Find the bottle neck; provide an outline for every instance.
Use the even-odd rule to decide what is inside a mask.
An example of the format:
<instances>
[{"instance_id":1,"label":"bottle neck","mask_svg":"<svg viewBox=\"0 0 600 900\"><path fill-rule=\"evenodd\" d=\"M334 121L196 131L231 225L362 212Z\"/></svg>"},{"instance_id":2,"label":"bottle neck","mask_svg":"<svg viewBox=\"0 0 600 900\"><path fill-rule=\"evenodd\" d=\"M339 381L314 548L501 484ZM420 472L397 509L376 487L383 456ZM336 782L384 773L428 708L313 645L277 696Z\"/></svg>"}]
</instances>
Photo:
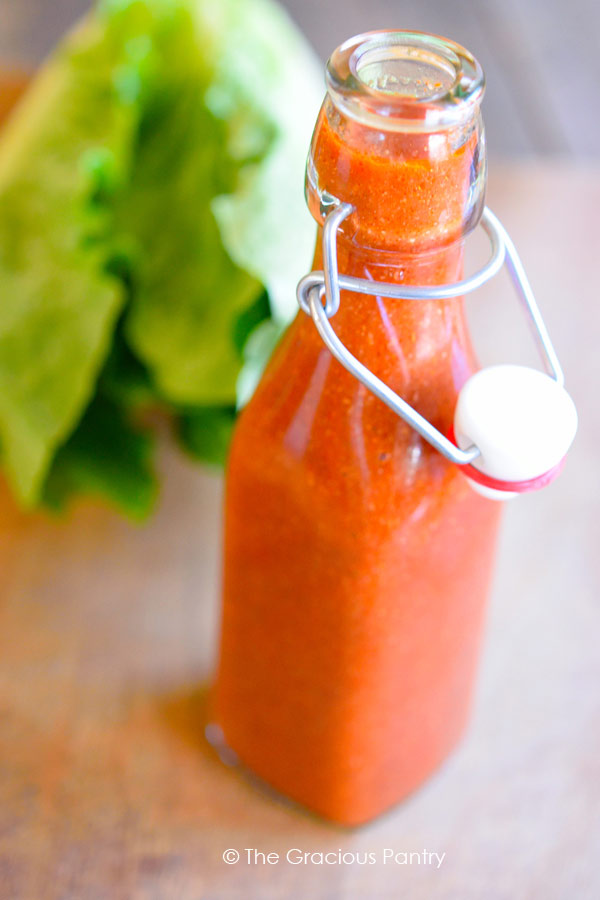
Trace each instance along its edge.
<instances>
[{"instance_id":1,"label":"bottle neck","mask_svg":"<svg viewBox=\"0 0 600 900\"><path fill-rule=\"evenodd\" d=\"M483 209L486 167L483 129L479 106L484 84L480 68L468 53L456 45L428 35L389 32L359 36L336 50L329 62L327 72L328 91L317 121L308 159L306 189L308 205L320 228L313 267L322 269L321 230L327 209L335 199L354 208L338 229L337 251L339 272L367 280L412 285L434 285L454 282L462 277L464 236L476 225ZM336 333L357 358L431 420L438 421L436 411L452 409L452 398L476 366L460 300L418 301L387 299L377 295L375 286L373 296L341 292L341 307L331 321ZM347 384L348 375L338 365L329 376ZM364 399L365 406L380 402L370 397Z\"/></svg>"},{"instance_id":2,"label":"bottle neck","mask_svg":"<svg viewBox=\"0 0 600 900\"><path fill-rule=\"evenodd\" d=\"M327 94L316 124L307 165L307 200L317 221L322 222L324 194L355 207L352 215L342 224L342 233L363 247L407 253L424 252L454 243L476 225L483 208L486 172L484 131L479 107L484 89L483 70L469 52L452 41L418 32L379 31L356 36L334 50L326 69Z\"/></svg>"},{"instance_id":3,"label":"bottle neck","mask_svg":"<svg viewBox=\"0 0 600 900\"><path fill-rule=\"evenodd\" d=\"M342 224L339 231L340 239L347 239L359 250L409 257L434 252L459 241L477 225L484 205L486 168L484 135L478 107L467 121L458 126L426 134L382 131L344 116L327 96L320 112L313 137L307 167L306 192L309 208L319 224L323 222L325 197L352 205L354 211Z\"/></svg>"},{"instance_id":4,"label":"bottle neck","mask_svg":"<svg viewBox=\"0 0 600 900\"><path fill-rule=\"evenodd\" d=\"M342 291L340 308L331 321L337 335L357 358L425 415L437 421L439 407L445 407L477 366L466 323L462 299L430 300L402 300L377 296L376 282L389 282L409 285L422 284L441 284L458 280L463 276L464 240L420 254L383 253L356 246L349 240L343 238L337 242L339 272L374 282L373 295L365 295ZM313 268L322 269L322 232L319 228ZM330 377L348 378L340 367L336 367ZM313 323L307 318L308 329L314 329Z\"/></svg>"}]
</instances>

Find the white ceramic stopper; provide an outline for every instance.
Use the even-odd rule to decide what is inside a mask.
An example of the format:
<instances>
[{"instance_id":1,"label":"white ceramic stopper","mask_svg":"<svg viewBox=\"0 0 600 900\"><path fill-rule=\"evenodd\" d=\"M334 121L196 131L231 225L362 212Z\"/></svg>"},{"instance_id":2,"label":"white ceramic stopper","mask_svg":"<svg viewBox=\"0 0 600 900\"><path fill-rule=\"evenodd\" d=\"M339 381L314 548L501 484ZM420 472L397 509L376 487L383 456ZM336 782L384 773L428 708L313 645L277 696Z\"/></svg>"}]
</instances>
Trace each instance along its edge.
<instances>
[{"instance_id":1,"label":"white ceramic stopper","mask_svg":"<svg viewBox=\"0 0 600 900\"><path fill-rule=\"evenodd\" d=\"M555 467L565 456L574 438L577 427L577 414L575 406L567 391L546 373L527 367L505 364L485 368L470 377L459 393L454 422L456 444L463 449L475 443L482 454L471 464L483 473L495 479L506 481L523 481L537 478ZM495 499L505 499L516 494L494 490L470 482L482 493Z\"/></svg>"}]
</instances>

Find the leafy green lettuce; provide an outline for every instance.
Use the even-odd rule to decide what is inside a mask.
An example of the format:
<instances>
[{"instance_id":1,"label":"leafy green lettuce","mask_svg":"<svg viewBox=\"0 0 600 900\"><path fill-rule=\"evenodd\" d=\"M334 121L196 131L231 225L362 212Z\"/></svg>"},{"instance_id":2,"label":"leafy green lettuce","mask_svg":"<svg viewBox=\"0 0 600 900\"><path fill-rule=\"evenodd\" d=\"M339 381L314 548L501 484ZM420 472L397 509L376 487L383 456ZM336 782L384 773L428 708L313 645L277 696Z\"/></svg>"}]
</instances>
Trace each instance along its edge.
<instances>
[{"instance_id":1,"label":"leafy green lettuce","mask_svg":"<svg viewBox=\"0 0 600 900\"><path fill-rule=\"evenodd\" d=\"M150 438L139 425L138 407L152 403L173 412L182 442L198 457L213 463L223 459L236 406L248 397L282 328L294 312L294 285L308 263L314 232L302 200L303 163L321 96L320 68L285 14L270 0L104 0L55 52L0 135L0 446L4 471L22 505L63 505L73 493L98 492L137 518L147 514L155 494Z\"/></svg>"}]
</instances>

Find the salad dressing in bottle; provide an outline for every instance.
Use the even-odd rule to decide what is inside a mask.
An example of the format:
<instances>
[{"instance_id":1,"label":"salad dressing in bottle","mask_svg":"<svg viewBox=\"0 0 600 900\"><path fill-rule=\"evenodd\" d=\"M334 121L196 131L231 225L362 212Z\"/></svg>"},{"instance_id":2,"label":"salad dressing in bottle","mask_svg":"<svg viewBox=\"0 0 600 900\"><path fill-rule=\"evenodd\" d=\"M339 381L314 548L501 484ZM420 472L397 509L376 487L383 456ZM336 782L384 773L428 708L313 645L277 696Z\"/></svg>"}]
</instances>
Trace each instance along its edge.
<instances>
[{"instance_id":1,"label":"salad dressing in bottle","mask_svg":"<svg viewBox=\"0 0 600 900\"><path fill-rule=\"evenodd\" d=\"M438 767L457 743L467 723L495 549L500 505L476 492L460 470L339 364L324 344L310 316L300 311L277 349L235 430L227 471L222 632L215 698L215 723L240 762L281 793L329 819L348 825L363 823L400 801ZM485 184L485 149L480 107L484 84L481 68L469 53L450 41L417 33L379 32L356 37L336 50L328 63L326 96L314 132L307 169L307 200L319 227L313 270L323 269L322 228L327 205L335 198L353 206L337 232L338 272L373 282L372 296L343 290L333 322L337 336L358 359L445 435L451 430L459 390L477 369L461 299L399 300L377 295L377 282L411 286L448 284L462 279L464 239L481 218Z\"/></svg>"}]
</instances>

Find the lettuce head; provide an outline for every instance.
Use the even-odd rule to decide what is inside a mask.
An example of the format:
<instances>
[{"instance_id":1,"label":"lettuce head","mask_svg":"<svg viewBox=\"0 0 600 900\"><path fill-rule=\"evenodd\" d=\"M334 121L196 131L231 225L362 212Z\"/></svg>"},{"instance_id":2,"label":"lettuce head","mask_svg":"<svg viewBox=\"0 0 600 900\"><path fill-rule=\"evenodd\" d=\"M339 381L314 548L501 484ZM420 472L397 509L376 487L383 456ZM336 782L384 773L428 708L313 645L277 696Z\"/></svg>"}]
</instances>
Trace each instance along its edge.
<instances>
[{"instance_id":1,"label":"lettuce head","mask_svg":"<svg viewBox=\"0 0 600 900\"><path fill-rule=\"evenodd\" d=\"M303 170L310 134L322 95L321 67L285 13L271 0L103 0L53 53L0 133L0 463L17 499L25 508L44 503L60 508L72 494L92 492L106 497L128 514L142 519L149 511L157 490L152 465L152 442L139 411L145 406L159 406L171 412L183 444L199 458L213 463L222 461L238 405L249 396L279 334L295 312L295 284L309 263L315 231L303 202Z\"/></svg>"}]
</instances>

